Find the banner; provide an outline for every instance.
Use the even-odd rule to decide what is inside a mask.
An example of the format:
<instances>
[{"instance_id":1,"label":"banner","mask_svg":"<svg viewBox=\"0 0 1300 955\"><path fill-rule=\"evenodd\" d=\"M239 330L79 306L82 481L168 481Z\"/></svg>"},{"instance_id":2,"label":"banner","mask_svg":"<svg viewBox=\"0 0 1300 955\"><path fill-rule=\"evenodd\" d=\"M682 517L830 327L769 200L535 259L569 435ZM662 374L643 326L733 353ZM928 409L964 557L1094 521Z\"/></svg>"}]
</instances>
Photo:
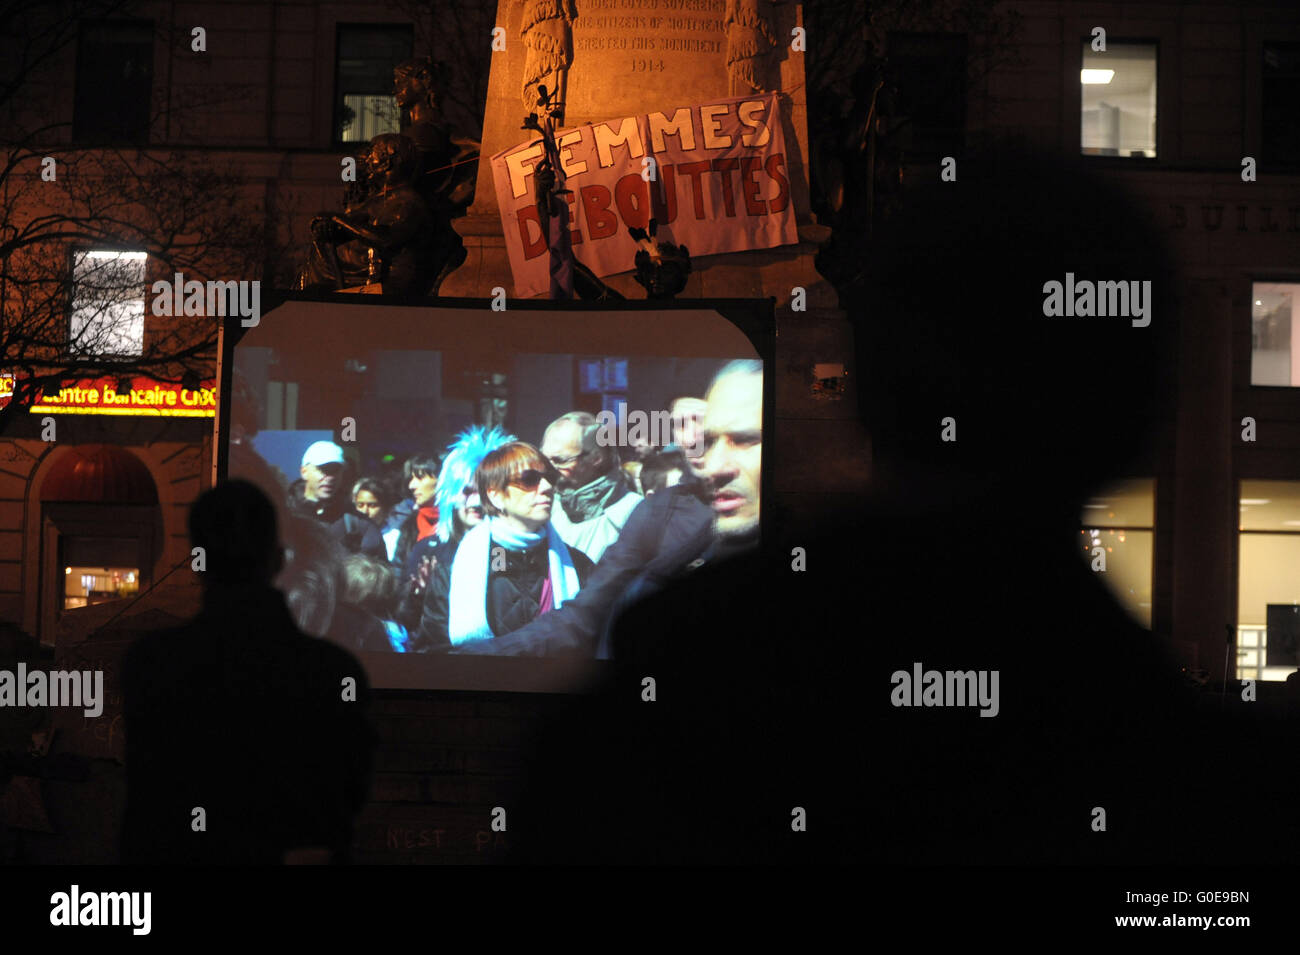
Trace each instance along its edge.
<instances>
[{"instance_id":1,"label":"banner","mask_svg":"<svg viewBox=\"0 0 1300 955\"><path fill-rule=\"evenodd\" d=\"M201 382L198 389L187 389L178 384L162 382L146 376L128 375L123 378L104 377L93 379L81 379L57 388L44 391L28 410L33 414L85 414L176 417L214 417L216 405L216 382L211 379ZM9 403L13 395L14 380L12 375L0 375L0 408Z\"/></svg>"},{"instance_id":2,"label":"banner","mask_svg":"<svg viewBox=\"0 0 1300 955\"><path fill-rule=\"evenodd\" d=\"M780 246L798 242L777 93L745 96L573 128L556 135L568 196L574 256L600 277L633 269L637 244L628 234L628 227L646 227L652 215L658 222L657 240L687 246L692 257ZM548 292L548 253L536 206L533 170L544 154L540 138L500 152L490 159L517 296L528 297Z\"/></svg>"}]
</instances>

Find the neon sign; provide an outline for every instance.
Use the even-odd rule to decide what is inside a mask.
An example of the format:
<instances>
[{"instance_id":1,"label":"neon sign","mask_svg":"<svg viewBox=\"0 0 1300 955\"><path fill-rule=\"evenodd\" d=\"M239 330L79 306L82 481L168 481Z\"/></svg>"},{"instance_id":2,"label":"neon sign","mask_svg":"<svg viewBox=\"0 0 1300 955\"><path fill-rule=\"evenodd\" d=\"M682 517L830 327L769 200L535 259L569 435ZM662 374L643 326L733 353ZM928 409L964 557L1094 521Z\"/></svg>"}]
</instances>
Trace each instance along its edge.
<instances>
[{"instance_id":1,"label":"neon sign","mask_svg":"<svg viewBox=\"0 0 1300 955\"><path fill-rule=\"evenodd\" d=\"M42 393L28 410L33 414L88 414L178 417L214 417L217 400L215 380L202 381L196 390L142 376L132 376L129 389L119 390L124 381L114 378L83 379ZM9 402L14 392L13 375L2 375L0 379L0 407Z\"/></svg>"}]
</instances>

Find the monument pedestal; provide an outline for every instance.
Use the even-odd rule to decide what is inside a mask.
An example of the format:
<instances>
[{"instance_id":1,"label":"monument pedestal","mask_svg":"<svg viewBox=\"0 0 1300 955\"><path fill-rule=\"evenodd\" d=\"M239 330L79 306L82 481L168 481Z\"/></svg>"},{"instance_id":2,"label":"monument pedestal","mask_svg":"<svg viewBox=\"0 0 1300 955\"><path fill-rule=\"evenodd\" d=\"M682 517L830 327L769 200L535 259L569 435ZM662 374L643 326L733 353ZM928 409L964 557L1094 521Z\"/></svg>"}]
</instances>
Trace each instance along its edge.
<instances>
[{"instance_id":1,"label":"monument pedestal","mask_svg":"<svg viewBox=\"0 0 1300 955\"><path fill-rule=\"evenodd\" d=\"M696 257L681 299L774 298L776 302L776 418L774 487L779 499L789 495L809 503L827 493L860 493L869 475L869 443L859 422L854 380L852 330L833 287L814 268L814 257L830 230L814 222L809 208L807 111L803 54L789 49L793 28L802 25L802 4L776 4L760 0L758 25L728 22L726 0L699 0L688 13L671 0L639 0L635 5L578 3L575 19L562 15L536 23L534 3L499 0L497 23L506 28L506 49L493 56L475 198L468 215L453 222L469 253L464 264L443 281L441 295L488 299L498 287L515 294L490 157L536 137L520 127L540 84L564 92L566 128L644 113L669 111L719 98L775 90L781 92L781 121L787 149L790 200L795 213L799 242L779 247ZM815 387L814 365L841 362L848 370L846 390L829 398ZM646 298L630 270L600 278L630 300ZM539 29L549 37L566 37L569 48L546 58L537 53ZM791 310L797 289L803 289L803 311Z\"/></svg>"}]
</instances>

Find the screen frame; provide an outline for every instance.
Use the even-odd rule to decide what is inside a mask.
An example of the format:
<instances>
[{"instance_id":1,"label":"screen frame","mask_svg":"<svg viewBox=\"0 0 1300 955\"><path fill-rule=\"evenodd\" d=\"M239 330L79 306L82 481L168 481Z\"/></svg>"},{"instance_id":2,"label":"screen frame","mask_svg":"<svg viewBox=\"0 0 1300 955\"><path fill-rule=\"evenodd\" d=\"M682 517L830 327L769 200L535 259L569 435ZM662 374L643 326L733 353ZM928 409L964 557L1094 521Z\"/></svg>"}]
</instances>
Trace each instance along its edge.
<instances>
[{"instance_id":1,"label":"screen frame","mask_svg":"<svg viewBox=\"0 0 1300 955\"><path fill-rule=\"evenodd\" d=\"M608 664L588 659L461 654L412 654L356 652L370 679L372 692L380 695L442 692L580 694L607 669ZM536 299L510 300L504 314L694 311L713 311L745 335L764 365L762 424L768 450L764 457L760 483L761 499L768 502L760 511L760 537L767 541L773 532L773 445L775 413L775 297L759 298L628 300L606 303ZM492 299L453 297L414 301L393 296L267 291L258 322L273 321L275 311L288 302L318 302L335 307L380 306L400 308L501 311L492 309ZM218 400L213 426L213 483L228 478L231 386L235 349L249 331L238 314L222 318L218 351Z\"/></svg>"}]
</instances>

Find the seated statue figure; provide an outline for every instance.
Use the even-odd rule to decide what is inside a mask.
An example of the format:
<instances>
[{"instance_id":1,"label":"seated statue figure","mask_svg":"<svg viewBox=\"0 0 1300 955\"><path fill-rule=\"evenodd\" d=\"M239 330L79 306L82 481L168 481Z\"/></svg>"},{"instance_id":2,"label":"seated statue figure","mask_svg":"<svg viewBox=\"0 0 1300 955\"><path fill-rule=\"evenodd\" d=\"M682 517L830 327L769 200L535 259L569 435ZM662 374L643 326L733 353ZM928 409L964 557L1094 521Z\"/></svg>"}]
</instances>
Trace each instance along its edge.
<instances>
[{"instance_id":1,"label":"seated statue figure","mask_svg":"<svg viewBox=\"0 0 1300 955\"><path fill-rule=\"evenodd\" d=\"M480 145L477 140L457 135L439 107L440 90L445 86L445 67L430 57L419 57L399 64L394 69L394 96L402 112L402 132L415 146L418 157L412 186L421 194L436 219L433 252L439 271L435 288L468 257L461 236L450 225L450 220L464 215L474 195Z\"/></svg>"},{"instance_id":2,"label":"seated statue figure","mask_svg":"<svg viewBox=\"0 0 1300 955\"><path fill-rule=\"evenodd\" d=\"M372 139L361 174L364 183L342 215L323 214L312 220L313 244L298 286L305 290L335 290L378 281L386 294L428 296L439 278L440 264L435 259L436 223L427 203L411 184L417 161L416 151L410 139L397 134L382 134Z\"/></svg>"},{"instance_id":3,"label":"seated statue figure","mask_svg":"<svg viewBox=\"0 0 1300 955\"><path fill-rule=\"evenodd\" d=\"M402 133L414 142L419 158L414 183L435 213L446 212L451 219L461 216L473 198L480 144L477 140L458 135L447 120L439 105L439 90L444 84L444 66L428 57L421 57L403 62L394 68L394 95L403 115Z\"/></svg>"}]
</instances>

